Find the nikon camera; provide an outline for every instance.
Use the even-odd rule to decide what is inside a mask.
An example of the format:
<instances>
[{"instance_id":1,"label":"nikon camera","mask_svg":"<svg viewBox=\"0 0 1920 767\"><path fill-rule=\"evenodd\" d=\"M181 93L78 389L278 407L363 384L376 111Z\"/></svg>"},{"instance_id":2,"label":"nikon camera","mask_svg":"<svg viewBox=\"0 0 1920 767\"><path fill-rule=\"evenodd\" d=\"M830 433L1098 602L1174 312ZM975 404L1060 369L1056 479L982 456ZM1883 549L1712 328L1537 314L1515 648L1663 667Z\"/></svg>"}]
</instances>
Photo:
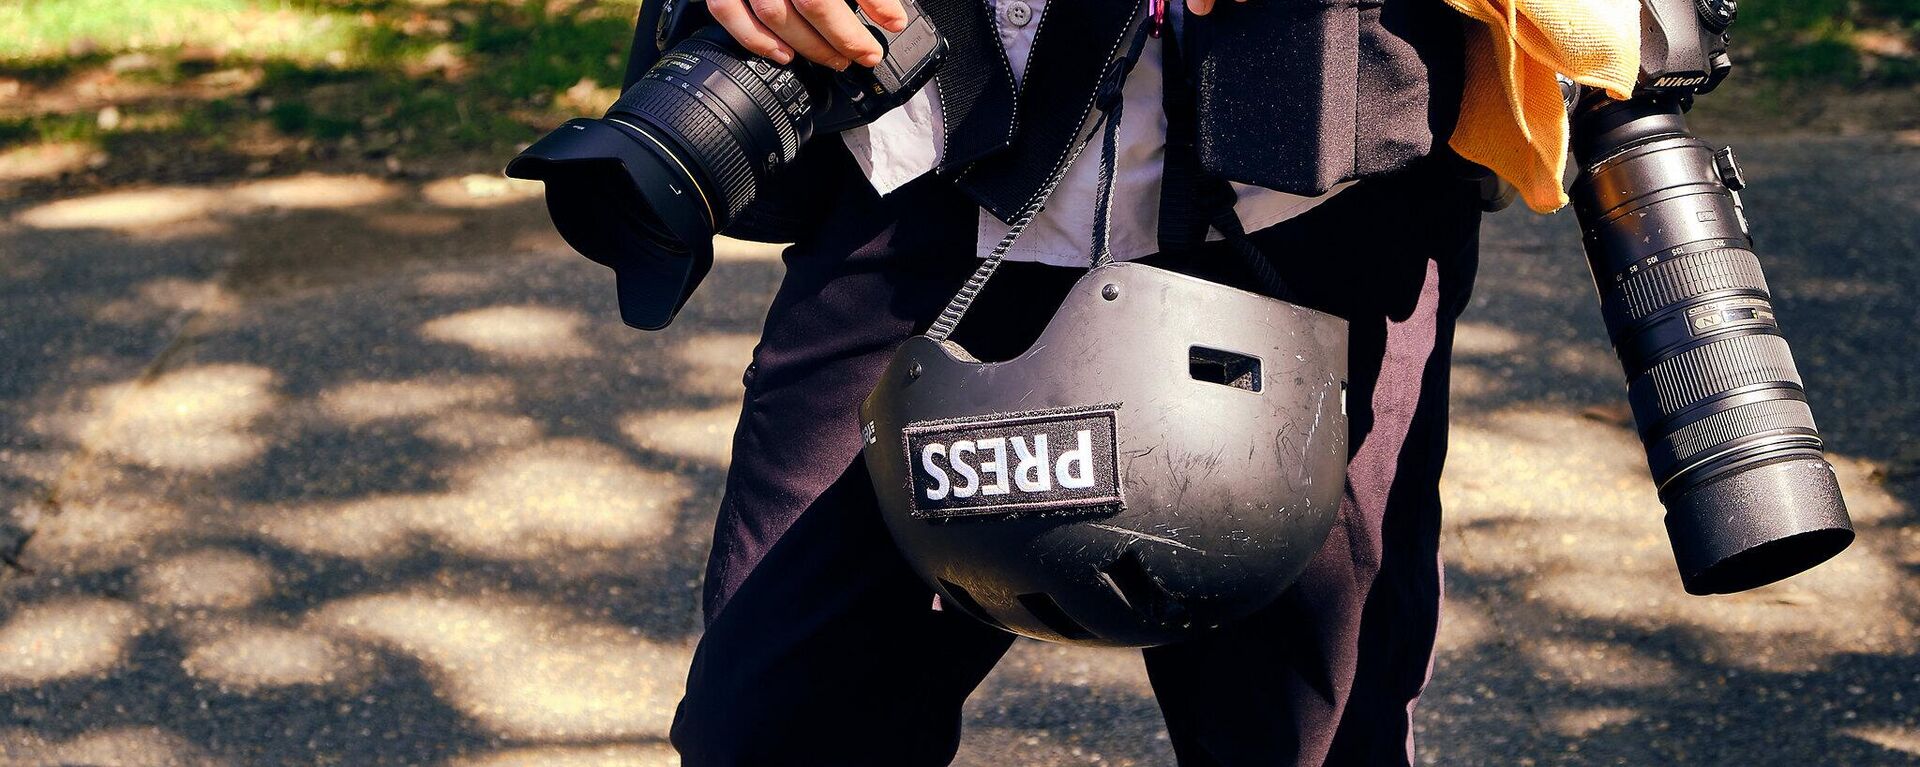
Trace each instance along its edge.
<instances>
[{"instance_id":1,"label":"nikon camera","mask_svg":"<svg viewBox=\"0 0 1920 767\"><path fill-rule=\"evenodd\" d=\"M1823 458L1823 444L1751 239L1739 194L1746 182L1731 148L1716 149L1688 132L1684 118L1694 96L1714 89L1728 73L1727 30L1735 15L1735 0L1643 0L1641 66L1635 95L1621 102L1589 89L1573 104L1573 153L1581 170L1572 193L1605 323L1628 382L1628 396L1661 501L1684 588L1694 594L1731 593L1769 584L1810 568L1846 549L1854 535L1832 467Z\"/></svg>"},{"instance_id":2,"label":"nikon camera","mask_svg":"<svg viewBox=\"0 0 1920 767\"><path fill-rule=\"evenodd\" d=\"M855 65L840 73L799 60L786 65L746 52L713 20L700 0L666 0L655 39L663 55L600 119L574 118L529 147L506 167L508 176L545 181L548 208L558 232L579 253L614 270L623 322L652 331L667 326L712 265L712 236L728 226L811 137L864 125L908 100L932 76L946 45L914 0L902 0L909 22L902 32L891 33L854 10L883 46L885 58L872 69Z\"/></svg>"}]
</instances>

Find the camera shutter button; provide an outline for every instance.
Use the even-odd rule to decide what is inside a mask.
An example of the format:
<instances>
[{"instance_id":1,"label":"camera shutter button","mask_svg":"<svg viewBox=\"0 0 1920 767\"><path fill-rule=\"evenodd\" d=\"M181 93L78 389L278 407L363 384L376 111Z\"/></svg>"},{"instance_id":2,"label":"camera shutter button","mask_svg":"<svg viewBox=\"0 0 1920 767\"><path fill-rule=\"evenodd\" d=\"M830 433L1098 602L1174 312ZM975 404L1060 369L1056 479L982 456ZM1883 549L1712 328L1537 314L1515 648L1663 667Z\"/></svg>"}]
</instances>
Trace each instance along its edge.
<instances>
[{"instance_id":1,"label":"camera shutter button","mask_svg":"<svg viewBox=\"0 0 1920 767\"><path fill-rule=\"evenodd\" d=\"M1024 27L1032 20L1033 12L1032 7L1022 0L1012 0L1002 7L1002 14L1004 21L1015 27Z\"/></svg>"}]
</instances>

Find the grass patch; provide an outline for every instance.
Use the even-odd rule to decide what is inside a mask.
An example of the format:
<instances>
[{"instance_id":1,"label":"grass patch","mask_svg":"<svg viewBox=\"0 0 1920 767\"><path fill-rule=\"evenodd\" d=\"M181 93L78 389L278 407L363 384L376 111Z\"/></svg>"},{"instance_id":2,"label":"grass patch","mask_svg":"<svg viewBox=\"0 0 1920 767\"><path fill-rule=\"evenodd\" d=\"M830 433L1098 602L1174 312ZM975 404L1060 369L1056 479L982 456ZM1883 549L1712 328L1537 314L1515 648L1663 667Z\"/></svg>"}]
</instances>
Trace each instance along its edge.
<instances>
[{"instance_id":1,"label":"grass patch","mask_svg":"<svg viewBox=\"0 0 1920 767\"><path fill-rule=\"evenodd\" d=\"M97 82L149 99L157 97L130 84L169 86L173 95L160 94L184 125L237 132L264 125L288 137L338 143L343 151L406 157L453 152L508 152L584 108L564 95L584 80L602 87L618 83L640 0L12 0L0 0L0 88L12 79L45 93ZM101 104L88 101L85 114L61 112L63 100L49 97L50 108L0 125L0 134L110 143L115 138L94 117ZM221 70L251 72L257 82L244 94L221 93L220 99L240 102L214 105L195 92L195 77Z\"/></svg>"},{"instance_id":2,"label":"grass patch","mask_svg":"<svg viewBox=\"0 0 1920 767\"><path fill-rule=\"evenodd\" d=\"M203 48L221 55L319 61L350 46L355 34L353 17L316 5L248 0L16 0L0 9L0 61L15 64L54 60L99 51L111 52Z\"/></svg>"},{"instance_id":3,"label":"grass patch","mask_svg":"<svg viewBox=\"0 0 1920 767\"><path fill-rule=\"evenodd\" d=\"M414 158L454 153L504 156L570 116L600 111L615 93L640 0L0 0L0 142L83 141L148 157L172 154L179 162L147 161L149 168L205 167L208 174L246 167L263 153L292 146L312 157ZM1734 34L1738 80L1770 88L1804 82L1849 88L1920 82L1911 47L1920 32L1920 0L1744 0ZM245 87L208 85L218 76ZM110 121L101 114L109 106L120 113ZM28 95L8 101L7 88Z\"/></svg>"},{"instance_id":4,"label":"grass patch","mask_svg":"<svg viewBox=\"0 0 1920 767\"><path fill-rule=\"evenodd\" d=\"M1732 32L1736 56L1736 77L1744 74L1789 83L1802 82L1853 85L1902 85L1920 81L1920 63L1913 52L1920 35L1920 0L1743 0Z\"/></svg>"}]
</instances>

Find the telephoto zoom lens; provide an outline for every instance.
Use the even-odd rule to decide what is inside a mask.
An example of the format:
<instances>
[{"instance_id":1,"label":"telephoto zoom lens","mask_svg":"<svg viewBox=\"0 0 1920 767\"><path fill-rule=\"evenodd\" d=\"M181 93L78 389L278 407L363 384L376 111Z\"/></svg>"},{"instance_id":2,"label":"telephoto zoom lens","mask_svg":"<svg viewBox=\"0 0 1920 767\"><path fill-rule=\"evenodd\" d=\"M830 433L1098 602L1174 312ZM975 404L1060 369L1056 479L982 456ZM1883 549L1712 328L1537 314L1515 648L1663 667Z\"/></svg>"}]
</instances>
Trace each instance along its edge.
<instances>
[{"instance_id":1,"label":"telephoto zoom lens","mask_svg":"<svg viewBox=\"0 0 1920 767\"><path fill-rule=\"evenodd\" d=\"M1624 102L1592 98L1575 111L1575 154L1581 169L1573 197L1608 333L1625 372L1632 409L1666 516L1666 523L1684 586L1692 594L1734 593L1771 583L1809 569L1842 551L1854 536L1832 467L1827 463L1802 379L1779 325L1764 274L1752 247L1737 191L1745 185L1730 149L1716 150L1687 131L1679 97L1644 96Z\"/></svg>"}]
</instances>

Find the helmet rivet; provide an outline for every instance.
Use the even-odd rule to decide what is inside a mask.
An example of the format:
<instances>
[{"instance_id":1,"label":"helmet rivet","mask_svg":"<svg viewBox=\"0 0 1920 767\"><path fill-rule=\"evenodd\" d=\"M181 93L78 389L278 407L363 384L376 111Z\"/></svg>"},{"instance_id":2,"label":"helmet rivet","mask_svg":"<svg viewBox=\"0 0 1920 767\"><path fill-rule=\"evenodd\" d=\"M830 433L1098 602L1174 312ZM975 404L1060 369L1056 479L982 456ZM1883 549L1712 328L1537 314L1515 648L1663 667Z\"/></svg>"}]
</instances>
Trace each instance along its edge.
<instances>
[{"instance_id":1,"label":"helmet rivet","mask_svg":"<svg viewBox=\"0 0 1920 767\"><path fill-rule=\"evenodd\" d=\"M1102 290L1102 295L1104 299L1110 301L1117 300L1120 293L1119 286L1115 284L1106 284Z\"/></svg>"},{"instance_id":2,"label":"helmet rivet","mask_svg":"<svg viewBox=\"0 0 1920 767\"><path fill-rule=\"evenodd\" d=\"M923 366L917 361L911 363L906 372L907 378L909 381L918 379L923 374Z\"/></svg>"}]
</instances>

